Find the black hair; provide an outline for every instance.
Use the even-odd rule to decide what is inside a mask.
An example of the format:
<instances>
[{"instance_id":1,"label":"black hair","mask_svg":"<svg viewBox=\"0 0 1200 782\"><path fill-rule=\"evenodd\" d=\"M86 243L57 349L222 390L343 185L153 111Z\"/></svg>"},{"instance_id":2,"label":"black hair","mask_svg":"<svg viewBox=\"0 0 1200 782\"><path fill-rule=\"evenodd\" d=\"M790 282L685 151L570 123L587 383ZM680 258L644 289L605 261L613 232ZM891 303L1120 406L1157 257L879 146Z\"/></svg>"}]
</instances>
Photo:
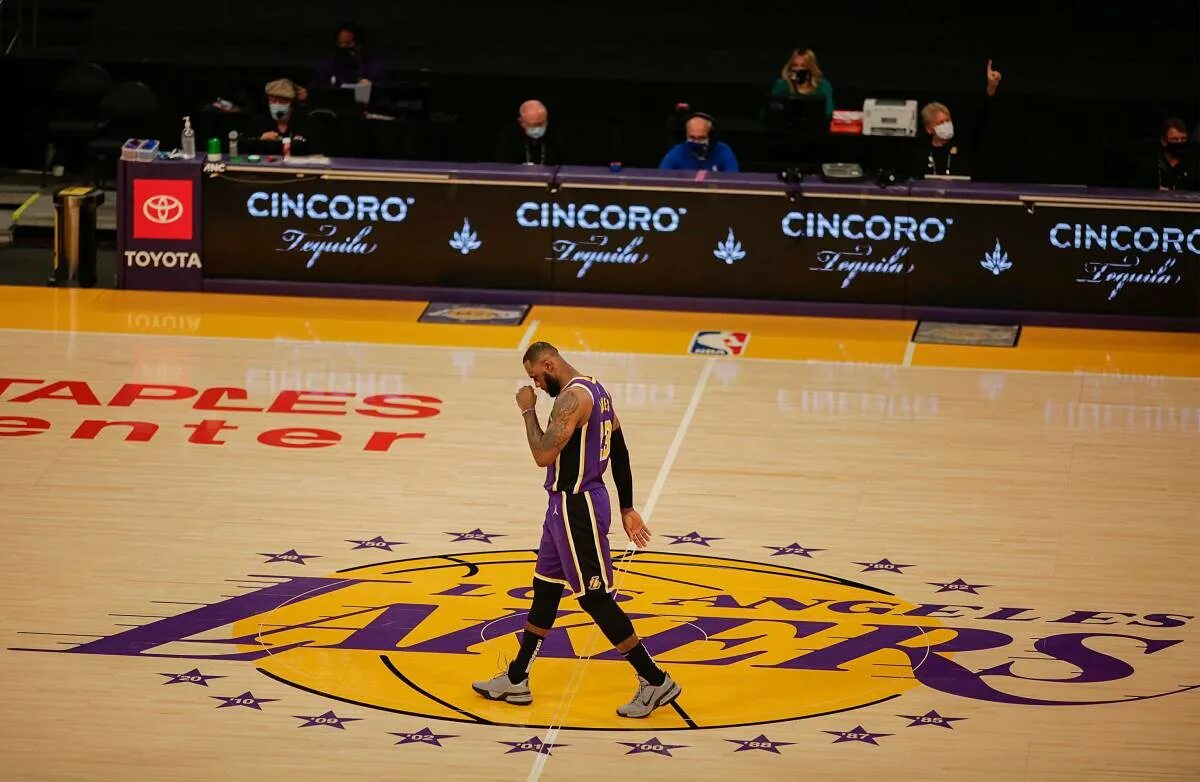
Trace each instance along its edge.
<instances>
[{"instance_id":1,"label":"black hair","mask_svg":"<svg viewBox=\"0 0 1200 782\"><path fill-rule=\"evenodd\" d=\"M553 355L559 354L557 350L551 343L538 341L531 344L526 351L523 357L523 363L535 363L548 354Z\"/></svg>"},{"instance_id":2,"label":"black hair","mask_svg":"<svg viewBox=\"0 0 1200 782\"><path fill-rule=\"evenodd\" d=\"M335 38L343 31L347 31L352 33L357 46L362 47L365 43L365 34L360 26L354 22L347 20L339 24L335 31Z\"/></svg>"},{"instance_id":3,"label":"black hair","mask_svg":"<svg viewBox=\"0 0 1200 782\"><path fill-rule=\"evenodd\" d=\"M1171 116L1164 119L1162 123L1162 137L1166 137L1168 131L1173 129L1181 133L1188 134L1187 126L1180 117Z\"/></svg>"}]
</instances>

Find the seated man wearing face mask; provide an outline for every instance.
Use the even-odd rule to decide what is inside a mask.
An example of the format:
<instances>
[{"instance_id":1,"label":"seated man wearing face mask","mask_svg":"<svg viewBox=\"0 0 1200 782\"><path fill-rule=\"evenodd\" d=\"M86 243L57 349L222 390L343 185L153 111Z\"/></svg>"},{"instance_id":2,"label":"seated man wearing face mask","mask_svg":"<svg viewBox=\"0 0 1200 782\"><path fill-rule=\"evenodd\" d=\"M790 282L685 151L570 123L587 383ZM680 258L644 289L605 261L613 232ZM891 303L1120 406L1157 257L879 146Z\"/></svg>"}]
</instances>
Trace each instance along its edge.
<instances>
[{"instance_id":1,"label":"seated man wearing face mask","mask_svg":"<svg viewBox=\"0 0 1200 782\"><path fill-rule=\"evenodd\" d=\"M912 176L918 178L929 175L969 176L971 172L968 147L958 135L948 107L941 103L931 102L923 107L920 114L921 123L926 134L926 140L918 139L911 172ZM985 99L976 116L969 144L977 151L982 142L992 108L992 103L1002 75L992 67L992 61L988 60L986 69L987 85Z\"/></svg>"},{"instance_id":2,"label":"seated man wearing face mask","mask_svg":"<svg viewBox=\"0 0 1200 782\"><path fill-rule=\"evenodd\" d=\"M723 142L715 140L712 136L714 121L709 115L698 113L691 116L686 122L686 140L669 149L660 163L659 168L665 170L674 170L726 172L735 172L739 170L737 160L731 148Z\"/></svg>"},{"instance_id":3,"label":"seated man wearing face mask","mask_svg":"<svg viewBox=\"0 0 1200 782\"><path fill-rule=\"evenodd\" d=\"M1197 158L1197 149L1190 144L1186 124L1178 117L1168 117L1163 121L1161 136L1140 155L1136 187L1166 191L1200 190L1200 162Z\"/></svg>"},{"instance_id":4,"label":"seated man wearing face mask","mask_svg":"<svg viewBox=\"0 0 1200 782\"><path fill-rule=\"evenodd\" d=\"M290 140L290 155L309 155L318 153L318 149L311 136L306 116L298 111L296 104L298 93L296 85L288 79L278 79L267 84L264 90L269 113L254 118L249 129L246 151L253 152L263 146L254 142L280 142L286 138ZM272 149L263 149L267 152L276 152Z\"/></svg>"},{"instance_id":5,"label":"seated man wearing face mask","mask_svg":"<svg viewBox=\"0 0 1200 782\"><path fill-rule=\"evenodd\" d=\"M520 105L517 123L508 125L498 139L493 162L551 166L564 164L564 145L561 135L549 124L547 107L538 100L528 100Z\"/></svg>"}]
</instances>

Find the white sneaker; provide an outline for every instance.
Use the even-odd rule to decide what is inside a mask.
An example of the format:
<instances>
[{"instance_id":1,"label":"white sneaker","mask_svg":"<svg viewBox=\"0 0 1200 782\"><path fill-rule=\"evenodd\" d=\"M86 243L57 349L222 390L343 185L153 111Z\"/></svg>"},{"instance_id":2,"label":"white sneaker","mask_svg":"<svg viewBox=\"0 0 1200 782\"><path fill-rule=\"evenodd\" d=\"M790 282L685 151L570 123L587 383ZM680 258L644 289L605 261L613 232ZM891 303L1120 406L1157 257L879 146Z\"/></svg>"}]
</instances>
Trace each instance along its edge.
<instances>
[{"instance_id":1,"label":"white sneaker","mask_svg":"<svg viewBox=\"0 0 1200 782\"><path fill-rule=\"evenodd\" d=\"M529 676L519 683L512 683L506 671L501 671L497 676L489 680L473 682L472 687L475 692L491 700L499 700L518 705L528 705L532 703L532 696L529 684Z\"/></svg>"},{"instance_id":2,"label":"white sneaker","mask_svg":"<svg viewBox=\"0 0 1200 782\"><path fill-rule=\"evenodd\" d=\"M658 707L670 704L681 694L681 687L667 674L662 684L658 686L653 686L644 678L638 676L639 688L631 701L617 709L618 715L630 718L643 718L648 716Z\"/></svg>"}]
</instances>

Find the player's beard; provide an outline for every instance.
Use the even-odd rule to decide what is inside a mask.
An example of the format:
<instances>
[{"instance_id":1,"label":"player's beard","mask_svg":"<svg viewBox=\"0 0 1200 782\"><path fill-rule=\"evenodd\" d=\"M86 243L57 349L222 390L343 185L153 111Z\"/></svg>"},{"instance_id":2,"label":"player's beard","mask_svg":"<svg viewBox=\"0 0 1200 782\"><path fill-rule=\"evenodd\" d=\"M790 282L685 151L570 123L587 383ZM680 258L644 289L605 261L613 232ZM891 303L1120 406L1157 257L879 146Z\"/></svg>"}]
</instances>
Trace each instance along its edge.
<instances>
[{"instance_id":1,"label":"player's beard","mask_svg":"<svg viewBox=\"0 0 1200 782\"><path fill-rule=\"evenodd\" d=\"M557 397L560 393L562 389L561 385L557 379L552 376L547 375L544 380L545 391L552 397Z\"/></svg>"}]
</instances>

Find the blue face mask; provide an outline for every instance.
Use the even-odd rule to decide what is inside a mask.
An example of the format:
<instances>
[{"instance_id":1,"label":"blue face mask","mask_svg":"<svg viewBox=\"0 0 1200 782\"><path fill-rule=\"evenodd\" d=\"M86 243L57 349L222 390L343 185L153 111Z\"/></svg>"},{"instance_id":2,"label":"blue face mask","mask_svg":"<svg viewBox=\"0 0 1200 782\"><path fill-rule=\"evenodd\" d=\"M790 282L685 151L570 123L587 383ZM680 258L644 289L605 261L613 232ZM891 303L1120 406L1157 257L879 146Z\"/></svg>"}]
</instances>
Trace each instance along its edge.
<instances>
[{"instance_id":1,"label":"blue face mask","mask_svg":"<svg viewBox=\"0 0 1200 782\"><path fill-rule=\"evenodd\" d=\"M283 120L290 114L290 105L288 104L271 103L269 106L269 110L272 117L277 120Z\"/></svg>"},{"instance_id":2,"label":"blue face mask","mask_svg":"<svg viewBox=\"0 0 1200 782\"><path fill-rule=\"evenodd\" d=\"M687 143L689 151L695 156L702 159L706 157L709 147L708 141L700 142L689 140Z\"/></svg>"}]
</instances>

